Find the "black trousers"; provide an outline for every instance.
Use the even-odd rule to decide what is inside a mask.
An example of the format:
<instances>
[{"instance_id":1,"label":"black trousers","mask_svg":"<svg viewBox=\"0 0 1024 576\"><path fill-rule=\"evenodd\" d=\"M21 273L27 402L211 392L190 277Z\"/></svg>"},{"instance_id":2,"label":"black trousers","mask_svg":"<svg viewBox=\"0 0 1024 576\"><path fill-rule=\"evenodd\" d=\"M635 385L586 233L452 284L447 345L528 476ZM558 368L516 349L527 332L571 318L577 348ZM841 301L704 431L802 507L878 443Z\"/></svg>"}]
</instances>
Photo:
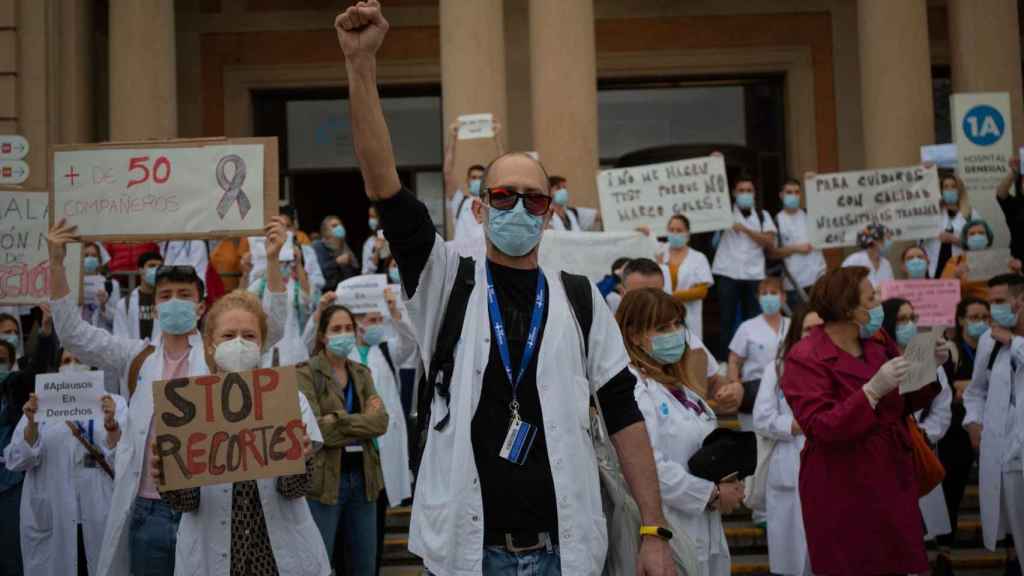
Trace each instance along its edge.
<instances>
[{"instance_id":1,"label":"black trousers","mask_svg":"<svg viewBox=\"0 0 1024 576\"><path fill-rule=\"evenodd\" d=\"M938 443L938 456L945 469L946 474L942 484L952 530L950 534L937 537L937 543L942 546L954 546L956 542L958 518L962 501L976 457L968 434L963 427L965 411L962 403L954 403L952 407L952 421L947 433Z\"/></svg>"}]
</instances>

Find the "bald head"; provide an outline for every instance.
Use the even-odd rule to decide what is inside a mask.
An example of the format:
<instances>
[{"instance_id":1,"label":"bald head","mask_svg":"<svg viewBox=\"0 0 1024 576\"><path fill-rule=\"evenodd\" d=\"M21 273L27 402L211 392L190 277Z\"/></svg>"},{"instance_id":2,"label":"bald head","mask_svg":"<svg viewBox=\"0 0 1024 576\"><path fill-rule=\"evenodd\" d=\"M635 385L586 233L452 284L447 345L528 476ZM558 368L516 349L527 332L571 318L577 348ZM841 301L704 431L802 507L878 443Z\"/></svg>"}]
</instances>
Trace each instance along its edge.
<instances>
[{"instance_id":1,"label":"bald head","mask_svg":"<svg viewBox=\"0 0 1024 576\"><path fill-rule=\"evenodd\" d=\"M547 173L540 162L523 152L509 152L492 161L484 173L484 179L483 183L485 188L500 187L511 187L523 191L532 191L550 194Z\"/></svg>"}]
</instances>

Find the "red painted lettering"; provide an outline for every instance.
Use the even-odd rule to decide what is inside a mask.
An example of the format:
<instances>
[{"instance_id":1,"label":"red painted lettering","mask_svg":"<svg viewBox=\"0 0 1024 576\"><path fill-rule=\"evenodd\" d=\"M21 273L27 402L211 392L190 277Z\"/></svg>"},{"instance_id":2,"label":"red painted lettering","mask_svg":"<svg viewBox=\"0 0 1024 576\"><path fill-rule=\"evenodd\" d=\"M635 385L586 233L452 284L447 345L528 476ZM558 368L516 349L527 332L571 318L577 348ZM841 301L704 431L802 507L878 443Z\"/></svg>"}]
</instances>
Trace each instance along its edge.
<instances>
[{"instance_id":1,"label":"red painted lettering","mask_svg":"<svg viewBox=\"0 0 1024 576\"><path fill-rule=\"evenodd\" d=\"M258 421L263 419L262 408L262 394L273 391L278 387L279 381L278 372L268 369L258 369L253 371L254 407L254 418Z\"/></svg>"},{"instance_id":2,"label":"red painted lettering","mask_svg":"<svg viewBox=\"0 0 1024 576\"><path fill-rule=\"evenodd\" d=\"M213 387L220 382L220 378L216 376L209 376L197 377L195 380L195 384L206 388L205 393L205 420L210 423L214 422L214 404Z\"/></svg>"},{"instance_id":3,"label":"red painted lettering","mask_svg":"<svg viewBox=\"0 0 1024 576\"><path fill-rule=\"evenodd\" d=\"M196 432L189 435L186 450L186 465L190 474L201 474L205 472L207 467L206 463L199 459L206 454L206 450L196 445L206 440L207 436L206 433Z\"/></svg>"}]
</instances>

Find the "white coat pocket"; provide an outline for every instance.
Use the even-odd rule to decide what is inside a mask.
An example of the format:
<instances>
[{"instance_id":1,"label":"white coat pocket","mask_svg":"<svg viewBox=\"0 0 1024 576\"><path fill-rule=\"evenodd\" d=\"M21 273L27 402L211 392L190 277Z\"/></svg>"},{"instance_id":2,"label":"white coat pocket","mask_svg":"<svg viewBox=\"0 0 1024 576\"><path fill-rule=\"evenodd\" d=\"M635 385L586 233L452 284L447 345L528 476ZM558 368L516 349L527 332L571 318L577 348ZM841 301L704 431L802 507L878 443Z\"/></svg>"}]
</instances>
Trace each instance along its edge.
<instances>
[{"instance_id":1,"label":"white coat pocket","mask_svg":"<svg viewBox=\"0 0 1024 576\"><path fill-rule=\"evenodd\" d=\"M39 565L45 564L48 560L43 558L50 556L54 548L48 544L53 532L52 509L50 502L43 498L33 496L28 499L28 517L22 520L23 532L22 538L26 546L25 555L32 559L32 563Z\"/></svg>"}]
</instances>

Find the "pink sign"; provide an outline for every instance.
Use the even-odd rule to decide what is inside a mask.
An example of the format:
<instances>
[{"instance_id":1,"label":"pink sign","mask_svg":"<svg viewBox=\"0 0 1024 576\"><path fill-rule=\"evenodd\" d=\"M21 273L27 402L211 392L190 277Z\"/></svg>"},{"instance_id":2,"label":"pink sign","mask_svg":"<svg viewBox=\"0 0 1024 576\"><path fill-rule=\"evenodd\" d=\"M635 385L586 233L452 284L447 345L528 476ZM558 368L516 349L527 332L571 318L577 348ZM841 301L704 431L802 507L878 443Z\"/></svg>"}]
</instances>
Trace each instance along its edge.
<instances>
[{"instance_id":1,"label":"pink sign","mask_svg":"<svg viewBox=\"0 0 1024 576\"><path fill-rule=\"evenodd\" d=\"M911 302L919 319L919 325L923 327L935 326L948 327L955 326L955 309L960 300L960 281L955 279L924 279L883 282L881 286L882 299L897 298L902 298Z\"/></svg>"}]
</instances>

